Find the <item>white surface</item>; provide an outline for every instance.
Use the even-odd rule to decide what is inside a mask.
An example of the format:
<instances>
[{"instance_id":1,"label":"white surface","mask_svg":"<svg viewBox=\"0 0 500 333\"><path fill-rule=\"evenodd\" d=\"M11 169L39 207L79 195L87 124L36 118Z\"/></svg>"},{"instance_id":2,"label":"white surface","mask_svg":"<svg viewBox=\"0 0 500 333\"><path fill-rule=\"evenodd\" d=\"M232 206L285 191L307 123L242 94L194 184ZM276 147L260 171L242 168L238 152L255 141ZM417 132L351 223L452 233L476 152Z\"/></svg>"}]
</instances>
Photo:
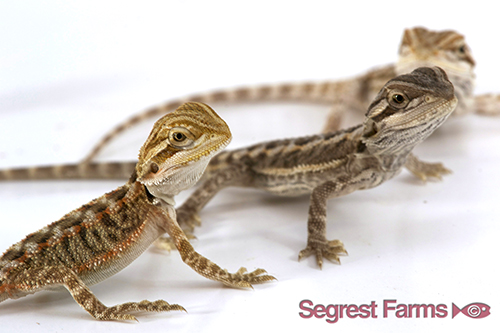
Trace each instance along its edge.
<instances>
[{"instance_id":1,"label":"white surface","mask_svg":"<svg viewBox=\"0 0 500 333\"><path fill-rule=\"evenodd\" d=\"M127 331L132 330L184 332L243 331L330 331L336 328L345 331L488 331L494 324L498 328L500 303L498 263L500 163L500 118L470 116L449 121L445 127L416 150L421 159L443 162L455 172L440 182L421 184L404 171L399 177L375 189L329 201L328 237L343 240L349 252L340 266L326 262L322 271L317 269L312 257L297 263L297 254L305 245L308 198L276 198L256 191L236 189L223 191L202 214L204 225L197 230L196 250L233 272L241 266L266 269L280 281L256 286L254 291L229 289L200 277L183 264L175 251L168 255L151 249L121 273L92 288L99 299L109 305L135 300L160 298L185 306L190 313L138 314L139 324L94 321L65 293L40 293L17 301L9 300L0 304L1 332ZM73 162L82 157L108 128L135 112L173 97L218 88L254 83L339 78L360 73L369 68L394 61L403 28L421 25L434 29L454 29L466 35L477 62L477 92L498 91L498 10L476 1L455 9L437 2L400 3L376 2L336 6L331 2L194 2L144 2L140 5L121 1L50 2L21 1L0 3L0 167L21 166ZM10 182L0 184L0 251L76 207L120 185L123 182ZM235 137L233 147L277 137L301 135L318 131L328 108L269 104L250 107L216 107L232 128ZM310 298L315 304L378 304L378 319L342 319L332 326L323 319L300 319L299 301ZM382 304L386 298L407 304L447 304L447 318L383 319ZM151 122L128 134L106 151L107 159L132 159L150 129ZM461 315L451 320L451 303L461 306L480 301L491 306L491 315L484 319L471 319Z\"/></svg>"}]
</instances>

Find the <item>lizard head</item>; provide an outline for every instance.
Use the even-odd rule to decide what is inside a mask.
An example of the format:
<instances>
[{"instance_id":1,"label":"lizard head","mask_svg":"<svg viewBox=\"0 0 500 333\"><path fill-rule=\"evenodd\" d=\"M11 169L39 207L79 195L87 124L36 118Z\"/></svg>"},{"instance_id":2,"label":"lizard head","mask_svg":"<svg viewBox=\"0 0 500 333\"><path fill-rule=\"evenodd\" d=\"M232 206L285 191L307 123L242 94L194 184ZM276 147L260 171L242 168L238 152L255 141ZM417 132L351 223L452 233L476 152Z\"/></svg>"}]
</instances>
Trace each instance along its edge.
<instances>
[{"instance_id":1,"label":"lizard head","mask_svg":"<svg viewBox=\"0 0 500 333\"><path fill-rule=\"evenodd\" d=\"M192 186L199 180L211 158L228 145L231 139L231 133L226 123L219 117L215 111L206 104L191 102L182 105L173 112L162 117L156 122L148 138L139 152L139 160L136 167L137 179L146 186L152 194L158 197L172 197L179 192Z\"/></svg>"},{"instance_id":2,"label":"lizard head","mask_svg":"<svg viewBox=\"0 0 500 333\"><path fill-rule=\"evenodd\" d=\"M438 67L421 67L408 74L400 75L386 83L370 106L366 115L362 140L370 151L376 154L393 153L410 150L426 138L445 121L455 108L457 104L457 99L454 94L454 89L444 70Z\"/></svg>"},{"instance_id":3,"label":"lizard head","mask_svg":"<svg viewBox=\"0 0 500 333\"><path fill-rule=\"evenodd\" d=\"M399 58L396 64L396 74L403 74L408 73L419 67L427 67L438 66L445 70L450 80L453 84L455 88L455 93L459 100L459 104L455 113L460 114L464 113L472 107L475 75L474 72L475 62L473 58L469 47L465 41L464 36L452 30L434 31L421 27L415 27L404 31L403 37L399 49Z\"/></svg>"},{"instance_id":4,"label":"lizard head","mask_svg":"<svg viewBox=\"0 0 500 333\"><path fill-rule=\"evenodd\" d=\"M464 36L452 30L436 31L432 31L422 27L414 27L416 28L406 29L404 32L399 51L398 73L406 73L418 67L425 65L438 66L444 69L447 73L453 71L472 74L475 63L468 45L466 44ZM415 65L405 71L401 71L405 67L410 66L410 63L420 63Z\"/></svg>"}]
</instances>

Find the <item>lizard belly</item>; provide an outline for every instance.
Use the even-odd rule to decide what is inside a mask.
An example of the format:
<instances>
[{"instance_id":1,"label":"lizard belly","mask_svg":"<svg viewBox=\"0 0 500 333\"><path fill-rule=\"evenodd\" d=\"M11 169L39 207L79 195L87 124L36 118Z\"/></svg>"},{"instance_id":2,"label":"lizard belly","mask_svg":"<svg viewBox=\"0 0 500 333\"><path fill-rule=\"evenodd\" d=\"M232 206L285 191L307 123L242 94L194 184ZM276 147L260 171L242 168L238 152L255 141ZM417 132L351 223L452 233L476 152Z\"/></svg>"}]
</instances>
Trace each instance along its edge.
<instances>
[{"instance_id":1,"label":"lizard belly","mask_svg":"<svg viewBox=\"0 0 500 333\"><path fill-rule=\"evenodd\" d=\"M334 179L338 176L338 170L332 170L328 171L314 172L290 172L286 174L265 172L257 172L254 181L254 185L255 187L266 191L275 195L290 197L310 194L316 187L327 181Z\"/></svg>"},{"instance_id":2,"label":"lizard belly","mask_svg":"<svg viewBox=\"0 0 500 333\"><path fill-rule=\"evenodd\" d=\"M309 195L318 186L326 182L336 182L340 185L350 184L353 189L369 189L377 186L392 178L401 172L402 168L399 168L392 171L383 171L378 168L363 168L356 170L340 167L328 168L306 172L294 172L291 169L289 173L269 172L256 172L254 183L255 187L266 191L275 195L293 197L291 196Z\"/></svg>"},{"instance_id":3,"label":"lizard belly","mask_svg":"<svg viewBox=\"0 0 500 333\"><path fill-rule=\"evenodd\" d=\"M165 232L159 228L156 223L151 223L147 221L140 226L134 233L130 235L128 239L118 244L105 255L97 258L91 262L86 263L84 267L80 267L78 274L85 284L90 285L96 284L116 274L126 267L136 259L159 237Z\"/></svg>"}]
</instances>

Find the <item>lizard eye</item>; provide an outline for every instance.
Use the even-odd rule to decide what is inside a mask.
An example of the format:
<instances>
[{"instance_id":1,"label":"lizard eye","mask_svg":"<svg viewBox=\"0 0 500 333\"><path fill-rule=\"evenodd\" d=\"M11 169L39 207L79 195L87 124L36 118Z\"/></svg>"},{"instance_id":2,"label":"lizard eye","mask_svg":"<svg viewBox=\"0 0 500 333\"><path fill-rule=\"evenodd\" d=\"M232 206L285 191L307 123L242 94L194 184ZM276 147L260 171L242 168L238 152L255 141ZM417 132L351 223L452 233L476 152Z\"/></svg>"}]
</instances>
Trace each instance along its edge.
<instances>
[{"instance_id":1,"label":"lizard eye","mask_svg":"<svg viewBox=\"0 0 500 333\"><path fill-rule=\"evenodd\" d=\"M169 143L173 146L177 148L185 148L189 146L193 143L194 139L194 135L188 130L186 128L180 127L175 127L171 129L170 129L168 137Z\"/></svg>"},{"instance_id":2,"label":"lizard eye","mask_svg":"<svg viewBox=\"0 0 500 333\"><path fill-rule=\"evenodd\" d=\"M395 103L402 104L404 102L404 98L403 96L399 94L396 94L392 96L393 101L397 102Z\"/></svg>"},{"instance_id":3,"label":"lizard eye","mask_svg":"<svg viewBox=\"0 0 500 333\"><path fill-rule=\"evenodd\" d=\"M455 53L455 54L458 59L468 62L473 66L475 65L475 63L470 53L470 51L467 45L468 44L463 44L453 50L451 51Z\"/></svg>"},{"instance_id":4,"label":"lizard eye","mask_svg":"<svg viewBox=\"0 0 500 333\"><path fill-rule=\"evenodd\" d=\"M403 93L399 91L394 91L388 94L388 103L392 106L399 109L406 107L409 102L409 100L407 96Z\"/></svg>"}]
</instances>

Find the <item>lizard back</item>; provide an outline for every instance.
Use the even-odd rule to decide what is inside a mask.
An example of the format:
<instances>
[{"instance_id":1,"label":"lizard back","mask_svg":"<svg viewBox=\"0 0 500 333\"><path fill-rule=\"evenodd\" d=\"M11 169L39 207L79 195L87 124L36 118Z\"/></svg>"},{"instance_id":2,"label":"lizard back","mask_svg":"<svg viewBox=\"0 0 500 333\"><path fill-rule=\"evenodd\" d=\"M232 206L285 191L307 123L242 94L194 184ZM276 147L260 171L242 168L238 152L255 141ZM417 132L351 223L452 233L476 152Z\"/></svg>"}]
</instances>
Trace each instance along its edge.
<instances>
[{"instance_id":1,"label":"lizard back","mask_svg":"<svg viewBox=\"0 0 500 333\"><path fill-rule=\"evenodd\" d=\"M51 266L65 266L78 274L87 285L95 284L118 272L125 267L144 251L162 232L159 227L151 223L147 223L150 205L147 192L142 184L136 181L134 175L128 183L94 200L67 214L59 220L29 235L24 239L10 247L0 258L0 300L6 299L1 294L9 291L9 281L22 279L22 275L26 273L25 267L30 267L30 270Z\"/></svg>"},{"instance_id":2,"label":"lizard back","mask_svg":"<svg viewBox=\"0 0 500 333\"><path fill-rule=\"evenodd\" d=\"M359 125L342 131L289 139L271 141L241 149L221 153L213 159L207 170L209 174L230 166L238 165L250 169L253 175L251 183L245 185L260 188L277 195L292 196L307 194L322 181L325 173L331 173L332 177L340 177L346 173L349 159L358 149L363 126Z\"/></svg>"}]
</instances>

